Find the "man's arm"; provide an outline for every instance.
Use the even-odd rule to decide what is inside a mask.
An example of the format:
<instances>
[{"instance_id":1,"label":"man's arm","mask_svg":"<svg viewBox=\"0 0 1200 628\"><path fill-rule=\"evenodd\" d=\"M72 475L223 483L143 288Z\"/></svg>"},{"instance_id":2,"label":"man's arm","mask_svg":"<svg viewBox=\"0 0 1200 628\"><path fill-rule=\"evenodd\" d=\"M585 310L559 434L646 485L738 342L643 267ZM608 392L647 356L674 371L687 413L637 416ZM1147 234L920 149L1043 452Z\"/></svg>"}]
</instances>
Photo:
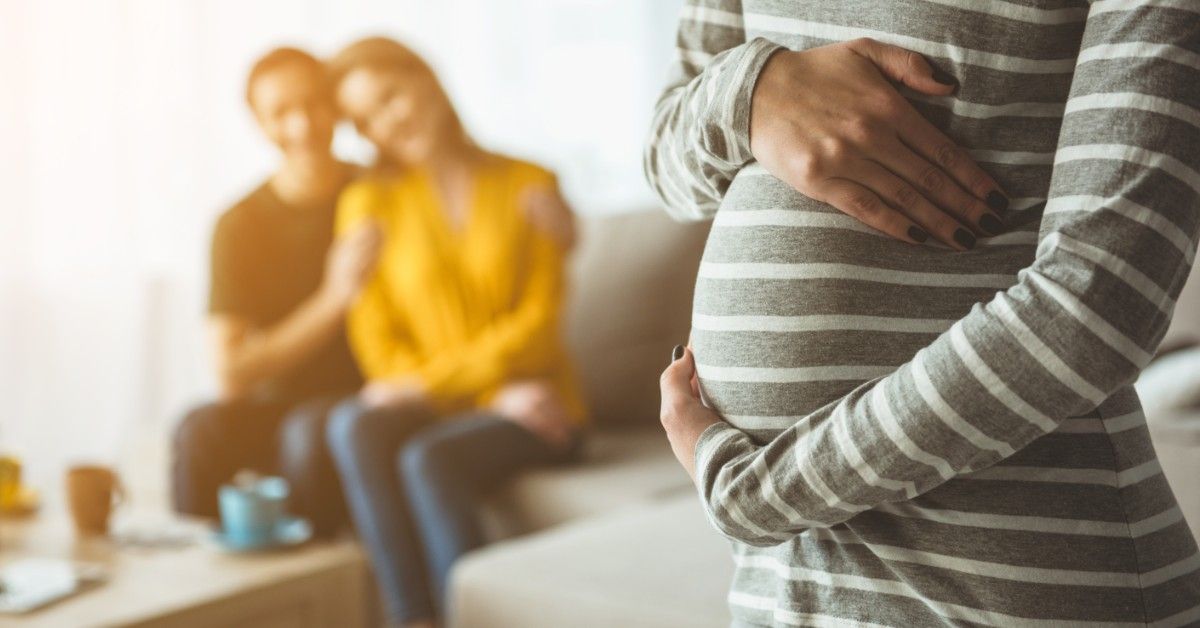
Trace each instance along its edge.
<instances>
[{"instance_id":1,"label":"man's arm","mask_svg":"<svg viewBox=\"0 0 1200 628\"><path fill-rule=\"evenodd\" d=\"M757 76L771 54L783 48L764 39L746 40L742 21L741 0L687 0L680 18L676 58L671 67L667 88L656 104L651 135L644 153L644 169L649 183L664 203L669 214L680 221L696 221L712 217L730 183L740 168L752 159L749 142L750 99Z\"/></svg>"},{"instance_id":2,"label":"man's arm","mask_svg":"<svg viewBox=\"0 0 1200 628\"><path fill-rule=\"evenodd\" d=\"M235 316L219 314L210 316L209 322L215 351L222 397L233 398L246 394L259 383L282 375L333 338L341 329L344 307L318 295L314 295L278 324L264 330L257 330L249 321Z\"/></svg>"},{"instance_id":3,"label":"man's arm","mask_svg":"<svg viewBox=\"0 0 1200 628\"><path fill-rule=\"evenodd\" d=\"M969 313L893 373L867 384L804 418L763 447L725 422L710 423L700 435L694 451L698 489L711 519L728 538L759 546L775 545L811 527L831 526L885 503L912 499L956 476L993 465L1057 428L1061 419L1086 413L1135 379L1160 342L1193 261L1200 224L1200 29L1196 28L1197 13L1184 2L1145 1L1124 3L1093 2L1090 10L1058 144L1036 257L1031 266L1019 272L1017 283Z\"/></svg>"},{"instance_id":4,"label":"man's arm","mask_svg":"<svg viewBox=\"0 0 1200 628\"><path fill-rule=\"evenodd\" d=\"M325 275L319 288L279 322L266 328L257 328L248 317L236 313L246 310L253 297L240 281L250 260L238 253L245 249L236 242L237 233L219 227L213 250L214 310L209 318L223 398L233 398L247 394L260 383L282 375L313 354L342 332L345 314L374 265L380 244L379 232L372 226L365 226L338 239L327 254Z\"/></svg>"}]
</instances>

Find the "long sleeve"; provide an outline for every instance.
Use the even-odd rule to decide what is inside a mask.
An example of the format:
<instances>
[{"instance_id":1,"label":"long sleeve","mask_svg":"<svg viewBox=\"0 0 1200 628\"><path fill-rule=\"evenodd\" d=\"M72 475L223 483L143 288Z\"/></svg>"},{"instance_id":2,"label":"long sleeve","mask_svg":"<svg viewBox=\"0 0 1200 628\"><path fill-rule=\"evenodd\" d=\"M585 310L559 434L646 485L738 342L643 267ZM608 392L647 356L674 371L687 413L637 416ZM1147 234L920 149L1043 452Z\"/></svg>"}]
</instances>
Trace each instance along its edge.
<instances>
[{"instance_id":1,"label":"long sleeve","mask_svg":"<svg viewBox=\"0 0 1200 628\"><path fill-rule=\"evenodd\" d=\"M379 379L402 373L412 373L422 362L408 331L396 321L393 315L397 310L389 297L383 277L377 272L364 286L362 292L347 314L347 336L354 355L367 379ZM340 236L367 219L372 217L380 201L378 188L368 183L350 185L339 198L334 235Z\"/></svg>"},{"instance_id":2,"label":"long sleeve","mask_svg":"<svg viewBox=\"0 0 1200 628\"><path fill-rule=\"evenodd\" d=\"M687 0L681 14L677 45L677 57L671 67L667 88L656 104L651 136L644 153L644 168L648 181L672 216L679 220L704 220L712 217L733 177L741 167L752 159L749 144L750 99L758 74L769 56L783 47L761 38L746 41L743 27L740 0Z\"/></svg>"},{"instance_id":3,"label":"long sleeve","mask_svg":"<svg viewBox=\"0 0 1200 628\"><path fill-rule=\"evenodd\" d=\"M698 489L711 522L727 537L756 546L772 546L812 527L827 527L887 503L913 499L959 475L992 466L1057 428L1062 419L1087 413L1134 380L1160 343L1193 260L1200 220L1200 33L1195 11L1175 2L1144 1L1091 3L1064 114L1034 262L1018 273L1016 283L973 309L894 372L871 381L805 417L763 446L724 421L702 432L695 453Z\"/></svg>"}]
</instances>

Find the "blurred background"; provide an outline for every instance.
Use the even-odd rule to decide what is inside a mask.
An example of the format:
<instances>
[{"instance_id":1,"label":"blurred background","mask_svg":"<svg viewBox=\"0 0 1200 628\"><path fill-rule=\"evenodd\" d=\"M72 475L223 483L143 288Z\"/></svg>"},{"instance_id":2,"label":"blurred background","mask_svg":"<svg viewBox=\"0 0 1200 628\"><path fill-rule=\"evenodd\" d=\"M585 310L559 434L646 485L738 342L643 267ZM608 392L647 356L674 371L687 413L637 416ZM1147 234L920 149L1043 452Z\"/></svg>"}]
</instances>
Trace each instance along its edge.
<instances>
[{"instance_id":1,"label":"blurred background","mask_svg":"<svg viewBox=\"0 0 1200 628\"><path fill-rule=\"evenodd\" d=\"M87 460L111 464L132 458L167 455L162 445L184 409L215 391L204 323L210 235L216 216L268 174L277 156L258 130L243 98L245 74L256 57L278 45L297 45L323 57L363 35L387 34L410 44L432 62L474 137L489 148L540 162L556 171L577 213L615 213L650 205L653 198L642 177L640 158L652 110L671 57L679 0L442 0L177 0L0 0L0 345L0 450L19 451L33 485L57 484L57 473L68 461ZM341 157L365 163L372 155L347 127L334 142ZM165 483L165 473L139 480Z\"/></svg>"}]
</instances>

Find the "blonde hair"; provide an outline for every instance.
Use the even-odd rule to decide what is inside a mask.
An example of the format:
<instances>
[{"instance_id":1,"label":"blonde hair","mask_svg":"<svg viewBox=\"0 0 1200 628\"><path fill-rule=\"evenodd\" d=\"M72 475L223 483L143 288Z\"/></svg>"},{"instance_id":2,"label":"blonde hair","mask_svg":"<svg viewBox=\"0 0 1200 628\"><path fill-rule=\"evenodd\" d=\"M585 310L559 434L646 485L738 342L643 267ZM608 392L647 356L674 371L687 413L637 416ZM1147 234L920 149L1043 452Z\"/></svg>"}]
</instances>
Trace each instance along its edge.
<instances>
[{"instance_id":1,"label":"blonde hair","mask_svg":"<svg viewBox=\"0 0 1200 628\"><path fill-rule=\"evenodd\" d=\"M431 80L447 109L454 129L468 145L475 146L474 142L467 133L458 114L432 68L420 55L400 42L384 36L373 36L353 42L334 55L326 64L332 89L336 92L342 81L354 70L365 68L380 71L407 73L417 73ZM382 154L380 160L382 166Z\"/></svg>"}]
</instances>

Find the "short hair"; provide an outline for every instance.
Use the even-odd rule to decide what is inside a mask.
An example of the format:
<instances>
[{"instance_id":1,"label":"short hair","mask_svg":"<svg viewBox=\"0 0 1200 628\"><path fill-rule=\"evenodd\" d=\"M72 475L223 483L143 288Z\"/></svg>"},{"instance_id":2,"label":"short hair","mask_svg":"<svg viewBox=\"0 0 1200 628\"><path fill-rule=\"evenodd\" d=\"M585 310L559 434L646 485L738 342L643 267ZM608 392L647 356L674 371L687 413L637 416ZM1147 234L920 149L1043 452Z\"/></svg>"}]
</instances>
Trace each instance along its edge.
<instances>
[{"instance_id":1,"label":"short hair","mask_svg":"<svg viewBox=\"0 0 1200 628\"><path fill-rule=\"evenodd\" d=\"M279 47L268 52L257 60L252 67L247 77L245 87L245 98L247 103L253 106L252 97L254 83L264 75L290 65L299 65L312 72L317 79L321 91L331 95L329 74L325 64L309 53L294 47Z\"/></svg>"}]
</instances>

